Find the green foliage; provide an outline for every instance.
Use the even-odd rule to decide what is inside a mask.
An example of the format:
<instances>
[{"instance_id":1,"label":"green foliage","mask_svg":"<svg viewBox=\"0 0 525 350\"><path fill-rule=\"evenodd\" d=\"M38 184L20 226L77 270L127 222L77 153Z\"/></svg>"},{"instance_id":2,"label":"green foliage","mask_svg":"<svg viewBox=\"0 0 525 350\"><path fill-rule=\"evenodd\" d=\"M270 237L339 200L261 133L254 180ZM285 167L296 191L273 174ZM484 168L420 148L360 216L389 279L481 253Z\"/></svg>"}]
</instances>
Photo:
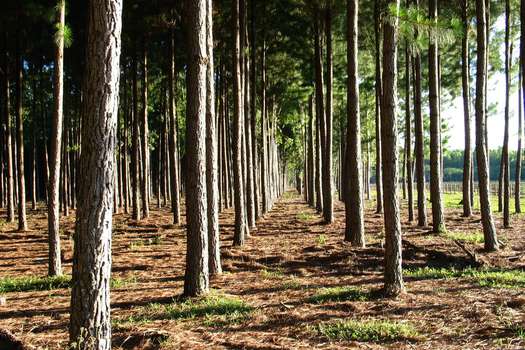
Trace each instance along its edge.
<instances>
[{"instance_id":1,"label":"green foliage","mask_svg":"<svg viewBox=\"0 0 525 350\"><path fill-rule=\"evenodd\" d=\"M61 276L51 277L29 277L11 278L7 277L0 279L0 294L14 292L39 291L59 289L70 288L71 277L66 275Z\"/></svg>"},{"instance_id":2,"label":"green foliage","mask_svg":"<svg viewBox=\"0 0 525 350\"><path fill-rule=\"evenodd\" d=\"M371 299L371 293L354 287L335 287L331 288L326 288L322 289L318 292L312 296L308 298L308 302L319 304L329 302L352 301L367 301Z\"/></svg>"},{"instance_id":3,"label":"green foliage","mask_svg":"<svg viewBox=\"0 0 525 350\"><path fill-rule=\"evenodd\" d=\"M320 234L319 236L318 234L317 241L317 245L322 246L326 244L327 239L326 235L322 234Z\"/></svg>"},{"instance_id":4,"label":"green foliage","mask_svg":"<svg viewBox=\"0 0 525 350\"><path fill-rule=\"evenodd\" d=\"M445 234L445 237L455 240L471 243L477 243L479 244L484 242L484 237L482 233L478 231L476 232L449 232Z\"/></svg>"},{"instance_id":5,"label":"green foliage","mask_svg":"<svg viewBox=\"0 0 525 350\"><path fill-rule=\"evenodd\" d=\"M228 316L238 320L242 317L247 317L255 309L240 299L229 296L216 294L213 293L208 296L196 299L190 299L182 301L175 301L170 304L150 304L145 309L140 312L140 316L131 318L127 321L132 323L143 322L147 322L153 320L169 319L174 320L191 319L203 317L208 319L215 316Z\"/></svg>"},{"instance_id":6,"label":"green foliage","mask_svg":"<svg viewBox=\"0 0 525 350\"><path fill-rule=\"evenodd\" d=\"M404 276L411 277L418 279L440 279L463 278L476 283L481 287L500 288L506 289L525 288L525 271L521 270L476 269L470 268L459 270L452 268L437 268L423 267L425 268L411 269L404 270Z\"/></svg>"},{"instance_id":7,"label":"green foliage","mask_svg":"<svg viewBox=\"0 0 525 350\"><path fill-rule=\"evenodd\" d=\"M332 341L351 340L364 342L369 341L378 342L404 340L416 340L419 334L417 330L412 324L379 320L364 320L360 321L352 320L343 320L335 322L318 324L315 329L318 335L322 335Z\"/></svg>"}]
</instances>

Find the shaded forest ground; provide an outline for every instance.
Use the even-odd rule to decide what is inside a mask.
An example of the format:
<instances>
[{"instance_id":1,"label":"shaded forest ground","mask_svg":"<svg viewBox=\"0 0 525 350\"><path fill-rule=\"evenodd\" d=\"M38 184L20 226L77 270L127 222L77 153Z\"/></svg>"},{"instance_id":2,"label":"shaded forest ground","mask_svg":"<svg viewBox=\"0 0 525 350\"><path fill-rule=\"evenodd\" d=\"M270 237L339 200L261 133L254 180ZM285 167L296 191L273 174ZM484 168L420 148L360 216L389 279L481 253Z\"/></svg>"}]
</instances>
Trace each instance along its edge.
<instances>
[{"instance_id":1,"label":"shaded forest ground","mask_svg":"<svg viewBox=\"0 0 525 350\"><path fill-rule=\"evenodd\" d=\"M190 302L176 299L182 291L185 253L185 230L171 226L169 209L153 209L149 220L137 224L121 213L114 216L112 315L114 326L114 348L131 349L223 348L238 349L382 348L407 349L525 348L525 244L523 238L525 216L513 215L513 229L503 230L497 213L497 225L504 247L499 253L487 254L482 252L479 217L461 218L459 208L447 208L448 235L439 237L404 222L403 266L406 271L407 294L395 300L380 298L377 292L381 287L383 258L382 217L373 212L374 202L369 202L365 216L368 245L366 249L355 249L342 241L344 225L344 209L340 202L336 206L336 223L331 226L323 225L320 217L295 192L288 192L260 222L244 248L232 248L233 213L230 209L221 214L222 251L224 274L212 280L212 297ZM69 293L67 280L47 281L32 280L31 276L45 276L47 269L46 215L43 207L29 215L30 232L14 233L15 224L2 223L0 227L0 292L7 302L0 306L0 328L8 329L25 342L41 349L66 349ZM63 246L66 274L71 274L72 242L70 238L74 228L74 215L63 219Z\"/></svg>"}]
</instances>

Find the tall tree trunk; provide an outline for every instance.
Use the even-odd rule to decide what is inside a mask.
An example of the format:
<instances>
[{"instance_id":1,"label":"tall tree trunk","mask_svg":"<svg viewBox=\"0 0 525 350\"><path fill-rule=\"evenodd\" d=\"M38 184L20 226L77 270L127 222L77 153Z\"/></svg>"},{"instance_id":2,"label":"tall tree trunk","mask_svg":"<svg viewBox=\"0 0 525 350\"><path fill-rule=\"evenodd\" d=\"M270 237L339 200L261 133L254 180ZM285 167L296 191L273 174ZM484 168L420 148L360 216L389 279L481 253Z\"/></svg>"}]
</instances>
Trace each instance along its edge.
<instances>
[{"instance_id":1,"label":"tall tree trunk","mask_svg":"<svg viewBox=\"0 0 525 350\"><path fill-rule=\"evenodd\" d=\"M520 80L520 93L519 97L520 115L520 120L522 123L523 106L525 103L525 79L523 79L523 74L525 74L525 22L522 18L525 18L525 0L520 0L520 20L521 18L520 25L520 73L521 71L519 82ZM521 175L517 178L521 180ZM519 192L519 186L517 190ZM516 174L518 171L516 169ZM521 173L521 166L520 171ZM519 208L519 206L516 207Z\"/></svg>"},{"instance_id":2,"label":"tall tree trunk","mask_svg":"<svg viewBox=\"0 0 525 350\"><path fill-rule=\"evenodd\" d=\"M177 148L178 144L177 137L177 129L176 125L177 121L175 102L175 91L174 91L176 82L175 59L175 36L174 29L171 29L170 36L170 66L168 78L168 99L169 97L168 106L169 120L170 124L169 135L170 163L171 197L171 201L173 217L173 224L180 224L180 198L179 185Z\"/></svg>"},{"instance_id":3,"label":"tall tree trunk","mask_svg":"<svg viewBox=\"0 0 525 350\"><path fill-rule=\"evenodd\" d=\"M446 231L444 220L442 196L441 158L441 127L439 111L438 60L438 43L436 37L430 39L429 50L429 96L430 118L430 187L432 206L433 232L438 233L442 233ZM435 24L437 24L437 0L429 0L429 18Z\"/></svg>"},{"instance_id":4,"label":"tall tree trunk","mask_svg":"<svg viewBox=\"0 0 525 350\"><path fill-rule=\"evenodd\" d=\"M122 167L123 179L123 189L124 209L126 214L130 213L129 212L129 194L128 190L129 186L129 177L128 144L129 136L128 138L129 120L129 96L127 90L127 83L126 76L124 73L124 109L124 118L123 141L122 145L123 161Z\"/></svg>"},{"instance_id":5,"label":"tall tree trunk","mask_svg":"<svg viewBox=\"0 0 525 350\"><path fill-rule=\"evenodd\" d=\"M325 154L326 132L324 100L324 91L322 52L321 38L322 32L320 28L322 20L321 21L320 8L315 10L314 28L315 36L315 82L316 98L315 103L316 109L317 131L317 158L319 169L318 174L316 174L317 181L319 184L317 207L318 212L322 212L324 215L324 206L326 198L324 194L326 190L324 181L325 177L324 173L327 168L323 165L326 161Z\"/></svg>"},{"instance_id":6,"label":"tall tree trunk","mask_svg":"<svg viewBox=\"0 0 525 350\"><path fill-rule=\"evenodd\" d=\"M74 245L70 324L69 333L71 343L76 343L74 348L85 350L92 349L107 350L111 348L110 293L112 222L114 155L118 111L119 69L121 45L122 0L94 0L89 2L88 28L86 54L87 55L82 108L82 133L81 144L79 195Z\"/></svg>"},{"instance_id":7,"label":"tall tree trunk","mask_svg":"<svg viewBox=\"0 0 525 350\"><path fill-rule=\"evenodd\" d=\"M14 183L13 152L12 150L13 146L10 110L10 97L9 74L8 42L8 35L6 30L3 36L3 49L4 49L2 66L3 70L2 81L2 99L3 103L2 116L3 128L5 132L5 138L6 150L5 154L6 162L6 194L7 198L6 200L7 222L14 222Z\"/></svg>"},{"instance_id":8,"label":"tall tree trunk","mask_svg":"<svg viewBox=\"0 0 525 350\"><path fill-rule=\"evenodd\" d=\"M261 176L262 207L262 213L266 214L268 210L268 176L267 178L268 170L268 159L267 128L266 129L268 112L267 109L266 86L266 39L263 35L263 43L261 53L261 73L262 79L261 86L262 84L261 99L261 120L262 142Z\"/></svg>"},{"instance_id":9,"label":"tall tree trunk","mask_svg":"<svg viewBox=\"0 0 525 350\"><path fill-rule=\"evenodd\" d=\"M309 204L311 207L315 207L315 177L315 159L314 145L313 124L314 120L313 117L314 113L313 109L314 107L313 105L314 95L312 94L309 99L309 115L307 132L308 134L307 138L308 142L308 182Z\"/></svg>"},{"instance_id":10,"label":"tall tree trunk","mask_svg":"<svg viewBox=\"0 0 525 350\"><path fill-rule=\"evenodd\" d=\"M381 110L382 88L382 80L381 73L382 69L381 64L381 33L382 29L381 24L381 0L374 0L374 12L375 52L375 113L375 132L376 140L375 144L376 148L375 180L376 184L376 213L382 213L383 211L382 165L381 136L382 135L381 128Z\"/></svg>"},{"instance_id":11,"label":"tall tree trunk","mask_svg":"<svg viewBox=\"0 0 525 350\"><path fill-rule=\"evenodd\" d=\"M18 31L16 46L16 87L15 91L16 105L16 114L17 154L17 168L18 190L18 231L27 231L26 206L25 176L24 165L24 133L23 110L22 104L23 92L23 65L21 49L21 35Z\"/></svg>"},{"instance_id":12,"label":"tall tree trunk","mask_svg":"<svg viewBox=\"0 0 525 350\"><path fill-rule=\"evenodd\" d=\"M218 209L218 177L216 123L215 106L215 80L214 61L213 56L214 52L213 31L213 9L212 0L206 0L206 45L208 61L207 65L206 82L206 171L207 193L208 236L209 246L209 272L213 275L222 273L220 257L219 218Z\"/></svg>"},{"instance_id":13,"label":"tall tree trunk","mask_svg":"<svg viewBox=\"0 0 525 350\"><path fill-rule=\"evenodd\" d=\"M518 147L516 157L515 180L515 189L514 193L515 211L517 213L521 213L520 194L521 196L521 164L522 152L523 130L523 113L521 100L522 92L522 68L520 63L519 69L519 73L518 104Z\"/></svg>"},{"instance_id":14,"label":"tall tree trunk","mask_svg":"<svg viewBox=\"0 0 525 350\"><path fill-rule=\"evenodd\" d=\"M487 149L485 143L486 140L485 135L486 124L485 111L485 85L487 77L486 72L487 37L486 33L486 11L485 0L476 0L477 36L477 56L476 91L476 100L475 104L476 116L476 146L480 203L485 245L485 249L489 251L497 250L499 247L496 231L492 216L490 203L489 188L490 181L488 175Z\"/></svg>"},{"instance_id":15,"label":"tall tree trunk","mask_svg":"<svg viewBox=\"0 0 525 350\"><path fill-rule=\"evenodd\" d=\"M326 82L326 106L325 121L326 121L324 149L323 174L323 193L324 197L323 204L323 209L324 219L326 223L330 223L334 222L333 207L332 170L332 136L333 102L333 63L332 40L332 8L330 4L326 10L326 18L325 25L327 65Z\"/></svg>"},{"instance_id":16,"label":"tall tree trunk","mask_svg":"<svg viewBox=\"0 0 525 350\"><path fill-rule=\"evenodd\" d=\"M345 240L350 241L355 246L364 247L365 243L364 224L362 179L361 140L360 113L359 98L358 71L358 0L347 0L347 72L348 76L347 87L347 130L345 183L344 187L345 199L345 214L346 219Z\"/></svg>"},{"instance_id":17,"label":"tall tree trunk","mask_svg":"<svg viewBox=\"0 0 525 350\"><path fill-rule=\"evenodd\" d=\"M142 178L143 178L141 191L142 197L142 210L144 219L149 217L150 181L150 171L149 138L148 113L148 54L145 41L143 44L143 52L142 60L143 58L142 71L142 112L141 116L142 130L141 146L142 156Z\"/></svg>"},{"instance_id":18,"label":"tall tree trunk","mask_svg":"<svg viewBox=\"0 0 525 350\"><path fill-rule=\"evenodd\" d=\"M132 100L133 98L132 117L133 128L132 137L132 176L132 197L133 201L132 218L137 221L141 219L140 186L140 130L139 126L140 124L138 112L138 98L137 75L137 59L136 52L133 61L132 68L133 72L132 77L133 80L132 85Z\"/></svg>"},{"instance_id":19,"label":"tall tree trunk","mask_svg":"<svg viewBox=\"0 0 525 350\"><path fill-rule=\"evenodd\" d=\"M50 143L51 151L49 165L48 204L47 208L48 216L49 261L48 272L50 276L62 275L59 222L60 217L59 208L59 192L61 157L62 132L63 124L63 87L64 37L62 31L55 42L54 93L54 107ZM57 18L57 22L62 29L65 25L65 0L59 0L58 5Z\"/></svg>"},{"instance_id":20,"label":"tall tree trunk","mask_svg":"<svg viewBox=\"0 0 525 350\"><path fill-rule=\"evenodd\" d=\"M254 212L256 221L260 216L260 209L259 205L260 201L259 196L259 186L257 181L259 172L258 167L258 157L256 128L257 114L257 80L257 57L256 53L257 49L256 40L256 0L251 0L251 57L250 83L251 87L251 95L250 99L251 105L250 112L251 110L251 121L252 151L252 169L254 201Z\"/></svg>"},{"instance_id":21,"label":"tall tree trunk","mask_svg":"<svg viewBox=\"0 0 525 350\"><path fill-rule=\"evenodd\" d=\"M233 58L233 78L234 112L234 135L233 139L234 143L233 147L234 159L234 192L235 220L234 245L240 246L244 244L245 238L249 231L246 222L246 218L243 177L242 150L242 128L243 108L240 57L241 53L240 32L240 0L233 0L233 33L234 37Z\"/></svg>"},{"instance_id":22,"label":"tall tree trunk","mask_svg":"<svg viewBox=\"0 0 525 350\"><path fill-rule=\"evenodd\" d=\"M411 109L410 107L411 99L410 91L411 81L410 73L411 69L411 56L409 52L408 43L405 50L405 115L406 113L405 125L406 151L405 155L406 163L405 173L407 178L407 189L408 201L407 205L408 209L408 221L411 222L414 220L413 195L413 180L412 171L413 167L412 158L412 132Z\"/></svg>"},{"instance_id":23,"label":"tall tree trunk","mask_svg":"<svg viewBox=\"0 0 525 350\"><path fill-rule=\"evenodd\" d=\"M247 224L250 229L255 229L255 214L253 164L251 116L250 68L251 69L248 50L250 45L249 44L247 18L248 20L248 11L247 0L240 0L240 18L241 54L241 75L243 90L243 107L244 116L243 135L245 152L243 152L244 158L244 163L246 170L245 182L246 194L246 214Z\"/></svg>"},{"instance_id":24,"label":"tall tree trunk","mask_svg":"<svg viewBox=\"0 0 525 350\"><path fill-rule=\"evenodd\" d=\"M465 134L464 164L463 169L463 217L470 217L472 214L472 203L470 199L470 193L472 189L470 186L470 180L472 165L471 127L470 104L470 66L469 51L468 30L469 26L467 14L468 8L468 0L462 0L462 7L463 34L462 41L462 81L463 103Z\"/></svg>"},{"instance_id":25,"label":"tall tree trunk","mask_svg":"<svg viewBox=\"0 0 525 350\"><path fill-rule=\"evenodd\" d=\"M404 292L404 286L402 274L402 249L400 216L398 194L398 141L396 108L397 102L396 98L397 74L397 31L398 19L397 14L392 21L386 21L384 25L383 54L383 88L381 108L382 154L384 198L385 253L385 283L384 290L386 295L394 296ZM395 6L396 14L399 10L399 0L388 1L391 7Z\"/></svg>"},{"instance_id":26,"label":"tall tree trunk","mask_svg":"<svg viewBox=\"0 0 525 350\"><path fill-rule=\"evenodd\" d=\"M425 171L424 148L424 127L422 111L421 84L421 58L420 54L416 52L414 59L414 72L413 76L414 82L414 105L415 127L415 148L416 168L417 198L418 220L418 226L423 227L427 226L426 202L425 183ZM419 7L419 0L416 0L416 6Z\"/></svg>"},{"instance_id":27,"label":"tall tree trunk","mask_svg":"<svg viewBox=\"0 0 525 350\"><path fill-rule=\"evenodd\" d=\"M503 180L503 220L505 228L509 228L510 224L510 176L509 153L509 120L510 98L511 78L510 74L512 57L512 45L510 42L510 27L511 17L510 0L506 0L505 3L505 87L506 85L505 94L505 111L504 134L504 141L502 153L503 167L504 167L503 171L504 175Z\"/></svg>"},{"instance_id":28,"label":"tall tree trunk","mask_svg":"<svg viewBox=\"0 0 525 350\"><path fill-rule=\"evenodd\" d=\"M188 53L190 57L187 74L187 144L186 148L187 152L186 203L187 223L188 232L184 294L188 296L196 296L206 293L209 288L208 253L208 237L206 175L206 102L207 88L206 83L208 54L207 41L207 0L186 0L185 5L187 25L187 41Z\"/></svg>"}]
</instances>

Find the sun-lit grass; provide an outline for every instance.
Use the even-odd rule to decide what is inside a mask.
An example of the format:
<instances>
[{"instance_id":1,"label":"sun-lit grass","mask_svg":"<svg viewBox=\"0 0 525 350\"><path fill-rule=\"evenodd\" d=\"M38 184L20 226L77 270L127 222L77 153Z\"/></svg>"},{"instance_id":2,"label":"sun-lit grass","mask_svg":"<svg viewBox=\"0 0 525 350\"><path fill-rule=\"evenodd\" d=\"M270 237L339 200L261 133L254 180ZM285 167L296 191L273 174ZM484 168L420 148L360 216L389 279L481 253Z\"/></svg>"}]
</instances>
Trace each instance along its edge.
<instances>
[{"instance_id":1,"label":"sun-lit grass","mask_svg":"<svg viewBox=\"0 0 525 350\"><path fill-rule=\"evenodd\" d=\"M61 275L63 276L47 277L30 277L10 278L8 277L0 279L0 294L15 292L40 291L62 289L66 289L71 287L71 275ZM111 288L122 288L128 285L136 282L136 277L134 276L127 278L111 278Z\"/></svg>"},{"instance_id":2,"label":"sun-lit grass","mask_svg":"<svg viewBox=\"0 0 525 350\"><path fill-rule=\"evenodd\" d=\"M525 288L525 271L521 270L507 270L485 269L478 269L468 268L463 270L459 270L452 268L434 268L424 267L426 268L412 269L408 269L404 271L404 276L420 279L439 279L464 278L472 281L483 287L511 289L518 288Z\"/></svg>"},{"instance_id":3,"label":"sun-lit grass","mask_svg":"<svg viewBox=\"0 0 525 350\"><path fill-rule=\"evenodd\" d=\"M344 320L335 322L322 323L316 326L317 334L325 337L332 341L351 340L364 342L369 341L377 342L384 341L409 340L416 340L419 334L415 327L408 323L404 323L379 320L364 320L360 321L354 320Z\"/></svg>"},{"instance_id":4,"label":"sun-lit grass","mask_svg":"<svg viewBox=\"0 0 525 350\"><path fill-rule=\"evenodd\" d=\"M314 217L311 213L305 212L301 212L297 214L297 219L303 221L309 221L313 219Z\"/></svg>"},{"instance_id":5,"label":"sun-lit grass","mask_svg":"<svg viewBox=\"0 0 525 350\"><path fill-rule=\"evenodd\" d=\"M130 277L122 278L118 277L115 277L111 279L111 288L115 288L117 289L126 287L137 282L137 280L136 276L132 276Z\"/></svg>"},{"instance_id":6,"label":"sun-lit grass","mask_svg":"<svg viewBox=\"0 0 525 350\"><path fill-rule=\"evenodd\" d=\"M29 277L11 278L7 277L0 279L0 294L14 292L37 291L51 290L58 289L69 288L72 276L64 275L63 276L49 277Z\"/></svg>"},{"instance_id":7,"label":"sun-lit grass","mask_svg":"<svg viewBox=\"0 0 525 350\"><path fill-rule=\"evenodd\" d=\"M205 318L209 323L215 320L223 322L233 322L249 316L255 309L242 300L234 297L213 293L204 297L179 301L176 300L169 304L162 304L154 303L146 306L141 311L136 313L137 316L133 316L123 321L126 323L137 324L146 323L152 320L181 320L199 318ZM221 316L216 319L217 316Z\"/></svg>"},{"instance_id":8,"label":"sun-lit grass","mask_svg":"<svg viewBox=\"0 0 525 350\"><path fill-rule=\"evenodd\" d=\"M482 233L478 231L474 232L449 232L445 234L445 237L450 238L448 239L456 240L464 242L473 243L479 244L484 242L484 237Z\"/></svg>"},{"instance_id":9,"label":"sun-lit grass","mask_svg":"<svg viewBox=\"0 0 525 350\"><path fill-rule=\"evenodd\" d=\"M324 288L320 290L315 294L308 298L308 301L312 303L317 303L319 304L327 302L352 301L366 301L371 299L371 293L354 287L334 287L332 288Z\"/></svg>"},{"instance_id":10,"label":"sun-lit grass","mask_svg":"<svg viewBox=\"0 0 525 350\"><path fill-rule=\"evenodd\" d=\"M327 240L327 239L326 235L322 234L318 235L318 236L316 240L317 245L322 246L326 244Z\"/></svg>"},{"instance_id":11,"label":"sun-lit grass","mask_svg":"<svg viewBox=\"0 0 525 350\"><path fill-rule=\"evenodd\" d=\"M264 279L282 279L284 276L284 271L283 273L282 269L273 269L271 270L265 269L260 271L261 275Z\"/></svg>"}]
</instances>

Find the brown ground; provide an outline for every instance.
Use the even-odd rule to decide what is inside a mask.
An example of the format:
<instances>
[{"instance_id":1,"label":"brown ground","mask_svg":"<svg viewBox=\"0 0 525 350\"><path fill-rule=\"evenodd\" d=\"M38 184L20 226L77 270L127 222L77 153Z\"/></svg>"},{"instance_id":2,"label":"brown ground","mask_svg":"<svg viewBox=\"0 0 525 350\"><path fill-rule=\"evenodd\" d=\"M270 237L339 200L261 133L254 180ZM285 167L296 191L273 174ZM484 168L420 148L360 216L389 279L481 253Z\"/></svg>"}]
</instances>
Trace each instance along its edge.
<instances>
[{"instance_id":1,"label":"brown ground","mask_svg":"<svg viewBox=\"0 0 525 350\"><path fill-rule=\"evenodd\" d=\"M366 222L368 249L355 249L343 242L344 212L340 203L336 209L336 223L330 226L323 225L319 216L295 194L289 192L259 224L244 248L231 248L232 216L231 209L221 214L224 274L212 281L212 287L221 293L237 296L256 308L251 318L239 324L221 326L207 325L201 320L160 320L142 324L120 323L114 330L115 348L138 349L155 349L159 347L132 346L162 334L170 337L163 348L296 349L312 349L359 348L424 349L525 348L525 342L509 329L509 324L525 325L525 308L520 297L522 289L498 289L482 287L465 279L435 280L417 280L406 278L407 294L395 300L379 298L362 302L330 302L322 304L309 303L306 299L323 287L354 286L367 290L378 290L382 284L382 252L381 245L382 217L367 209ZM121 321L136 315L149 303L167 303L182 292L185 249L185 236L183 228L171 228L168 208L152 211L151 218L137 226L126 215L116 214L113 253L113 276L127 282L121 287L112 291L112 318ZM66 349L69 296L67 288L49 291L8 293L6 305L0 307L0 329L8 329L25 342L42 349ZM0 277L43 276L47 273L46 223L44 209L29 215L30 232L14 233L15 224L1 224L0 229ZM406 321L414 325L421 335L417 340L389 343L330 342L311 330L318 323L343 318L359 320L368 319L382 319ZM430 235L427 231L405 224L404 267L435 266L466 266L471 262L466 254L449 239ZM476 249L486 264L507 268L525 268L525 247L521 232L525 225L523 216L513 216L513 229L498 231L506 244L501 253L483 254L480 245L466 244L469 249ZM447 226L450 231L474 232L480 229L479 217L461 219L459 210L447 210ZM71 217L63 219L65 271L70 274L72 241L68 238L73 230L75 220ZM157 244L148 244L157 235Z\"/></svg>"}]
</instances>

